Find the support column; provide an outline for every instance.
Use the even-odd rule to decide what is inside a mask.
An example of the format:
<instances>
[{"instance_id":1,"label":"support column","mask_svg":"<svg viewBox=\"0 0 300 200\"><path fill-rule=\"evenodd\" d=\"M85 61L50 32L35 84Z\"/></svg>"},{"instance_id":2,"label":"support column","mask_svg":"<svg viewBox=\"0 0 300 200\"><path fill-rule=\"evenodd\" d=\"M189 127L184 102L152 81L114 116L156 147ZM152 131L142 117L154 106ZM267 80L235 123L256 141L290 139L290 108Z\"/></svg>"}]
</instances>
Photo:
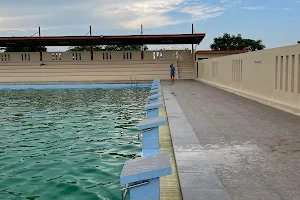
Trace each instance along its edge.
<instances>
[{"instance_id":1,"label":"support column","mask_svg":"<svg viewBox=\"0 0 300 200\"><path fill-rule=\"evenodd\" d=\"M90 46L91 59L93 62L93 45ZM90 26L90 36L92 36L92 26Z\"/></svg>"},{"instance_id":2,"label":"support column","mask_svg":"<svg viewBox=\"0 0 300 200\"><path fill-rule=\"evenodd\" d=\"M192 42L192 58L194 55L194 46ZM194 25L192 23L192 34L194 34Z\"/></svg>"},{"instance_id":3,"label":"support column","mask_svg":"<svg viewBox=\"0 0 300 200\"><path fill-rule=\"evenodd\" d=\"M144 60L144 46L143 44L141 51L141 60ZM143 25L141 25L141 35L143 35Z\"/></svg>"},{"instance_id":4,"label":"support column","mask_svg":"<svg viewBox=\"0 0 300 200\"><path fill-rule=\"evenodd\" d=\"M40 45L39 49L40 53L40 62L44 61L43 60L43 57L42 48ZM41 33L40 26L38 28L39 37L41 37Z\"/></svg>"}]
</instances>

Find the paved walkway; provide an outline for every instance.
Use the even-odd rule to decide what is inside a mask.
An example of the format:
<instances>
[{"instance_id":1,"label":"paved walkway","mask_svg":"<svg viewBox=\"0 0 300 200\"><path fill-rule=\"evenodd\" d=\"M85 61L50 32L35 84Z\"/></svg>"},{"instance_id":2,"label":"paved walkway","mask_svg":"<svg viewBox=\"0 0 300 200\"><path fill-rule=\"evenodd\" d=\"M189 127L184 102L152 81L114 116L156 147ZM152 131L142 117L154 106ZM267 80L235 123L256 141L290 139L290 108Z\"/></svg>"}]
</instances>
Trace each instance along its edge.
<instances>
[{"instance_id":1,"label":"paved walkway","mask_svg":"<svg viewBox=\"0 0 300 200\"><path fill-rule=\"evenodd\" d=\"M167 90L171 91L177 100L200 143L203 151L208 159L227 192L231 200L300 200L300 117L273 108L221 90L204 84L197 81L184 81L178 80L172 86L167 83L163 84L164 91ZM203 159L194 155L194 160Z\"/></svg>"}]
</instances>

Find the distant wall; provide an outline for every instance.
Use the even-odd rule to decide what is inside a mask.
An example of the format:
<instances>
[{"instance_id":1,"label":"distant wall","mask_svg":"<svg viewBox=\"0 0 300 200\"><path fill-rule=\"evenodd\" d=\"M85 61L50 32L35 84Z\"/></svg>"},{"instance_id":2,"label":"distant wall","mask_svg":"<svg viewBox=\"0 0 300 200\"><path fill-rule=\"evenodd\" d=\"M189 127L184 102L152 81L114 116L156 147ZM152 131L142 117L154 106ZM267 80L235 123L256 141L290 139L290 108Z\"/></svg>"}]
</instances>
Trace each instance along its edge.
<instances>
[{"instance_id":1,"label":"distant wall","mask_svg":"<svg viewBox=\"0 0 300 200\"><path fill-rule=\"evenodd\" d=\"M91 52L43 52L43 62L40 61L40 52L24 52L0 53L0 83L17 83L40 82L84 81L125 81L129 82L143 80L152 80L157 78L170 80L169 65L172 63L183 71L185 67L191 67L185 63L192 63L192 56L190 51L145 51L143 58L140 51L97 51L93 53L93 60L91 60ZM46 65L40 66L41 62ZM179 70L175 71L178 75Z\"/></svg>"},{"instance_id":2,"label":"distant wall","mask_svg":"<svg viewBox=\"0 0 300 200\"><path fill-rule=\"evenodd\" d=\"M292 46L282 47L278 48L252 52L203 60L198 63L198 80L203 81L203 82L220 88L272 106L300 115L300 45L294 45Z\"/></svg>"},{"instance_id":3,"label":"distant wall","mask_svg":"<svg viewBox=\"0 0 300 200\"><path fill-rule=\"evenodd\" d=\"M94 60L92 61L90 52L43 52L43 62L93 62L93 61L97 62L106 61L123 61L132 60L136 61L141 60L145 61L162 60L183 60L192 57L190 50L165 50L163 51L145 51L143 60L140 51L94 51L93 56ZM0 65L11 63L16 63L39 62L40 60L40 52L5 52L0 54Z\"/></svg>"},{"instance_id":4,"label":"distant wall","mask_svg":"<svg viewBox=\"0 0 300 200\"><path fill-rule=\"evenodd\" d=\"M210 51L204 52L198 51L196 55L196 61L200 61L202 59L209 59L213 58L226 56L238 54L241 52L238 51L225 51L217 52L219 51L214 51L208 52Z\"/></svg>"},{"instance_id":5,"label":"distant wall","mask_svg":"<svg viewBox=\"0 0 300 200\"><path fill-rule=\"evenodd\" d=\"M206 50L202 51L197 51L195 55L195 63L194 68L195 74L195 78L199 78L197 77L197 73L199 73L199 67L202 60L210 59L220 57L232 55L239 54L245 51L243 50L231 50L219 51ZM198 65L198 69L197 67Z\"/></svg>"}]
</instances>

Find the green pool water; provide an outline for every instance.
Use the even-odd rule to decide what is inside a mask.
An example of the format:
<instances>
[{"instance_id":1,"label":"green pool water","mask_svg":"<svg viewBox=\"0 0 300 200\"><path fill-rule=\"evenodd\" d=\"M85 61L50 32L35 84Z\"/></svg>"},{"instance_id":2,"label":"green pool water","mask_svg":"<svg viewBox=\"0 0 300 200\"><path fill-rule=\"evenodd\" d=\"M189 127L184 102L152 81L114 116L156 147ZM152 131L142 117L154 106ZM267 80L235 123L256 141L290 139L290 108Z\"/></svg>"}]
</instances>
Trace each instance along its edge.
<instances>
[{"instance_id":1,"label":"green pool water","mask_svg":"<svg viewBox=\"0 0 300 200\"><path fill-rule=\"evenodd\" d=\"M58 199L65 200L88 200L107 199L116 200L121 199L121 186L119 182L119 176L125 161L140 156L142 142L137 139L138 132L136 126L140 120L146 118L143 109L149 91L145 89L127 90L108 90L94 89L92 90L23 90L19 91L7 90L0 91L0 200L17 200L21 199L38 200Z\"/></svg>"}]
</instances>

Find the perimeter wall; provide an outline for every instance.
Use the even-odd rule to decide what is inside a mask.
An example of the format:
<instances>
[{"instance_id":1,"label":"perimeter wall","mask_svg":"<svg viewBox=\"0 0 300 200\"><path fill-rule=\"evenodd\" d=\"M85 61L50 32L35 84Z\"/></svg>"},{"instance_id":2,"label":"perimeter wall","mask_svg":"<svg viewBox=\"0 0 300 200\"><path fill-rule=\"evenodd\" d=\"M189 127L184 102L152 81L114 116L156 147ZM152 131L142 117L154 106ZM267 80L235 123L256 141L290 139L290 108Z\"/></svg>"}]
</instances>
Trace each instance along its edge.
<instances>
[{"instance_id":1,"label":"perimeter wall","mask_svg":"<svg viewBox=\"0 0 300 200\"><path fill-rule=\"evenodd\" d=\"M0 83L18 83L41 82L60 82L77 81L75 82L86 81L101 82L105 81L110 82L119 81L132 82L144 80L152 80L157 78L170 80L170 71L169 67L172 62L176 68L177 78L194 78L194 62L190 50L174 51L169 50L165 51L145 51L143 57L139 51L97 51L93 52L93 60L91 60L91 52L43 52L41 63L40 52L24 52L0 53Z\"/></svg>"},{"instance_id":2,"label":"perimeter wall","mask_svg":"<svg viewBox=\"0 0 300 200\"><path fill-rule=\"evenodd\" d=\"M196 68L198 65L198 80L211 85L263 103L300 115L300 44L296 45L265 50L226 56L203 60L196 62Z\"/></svg>"}]
</instances>

